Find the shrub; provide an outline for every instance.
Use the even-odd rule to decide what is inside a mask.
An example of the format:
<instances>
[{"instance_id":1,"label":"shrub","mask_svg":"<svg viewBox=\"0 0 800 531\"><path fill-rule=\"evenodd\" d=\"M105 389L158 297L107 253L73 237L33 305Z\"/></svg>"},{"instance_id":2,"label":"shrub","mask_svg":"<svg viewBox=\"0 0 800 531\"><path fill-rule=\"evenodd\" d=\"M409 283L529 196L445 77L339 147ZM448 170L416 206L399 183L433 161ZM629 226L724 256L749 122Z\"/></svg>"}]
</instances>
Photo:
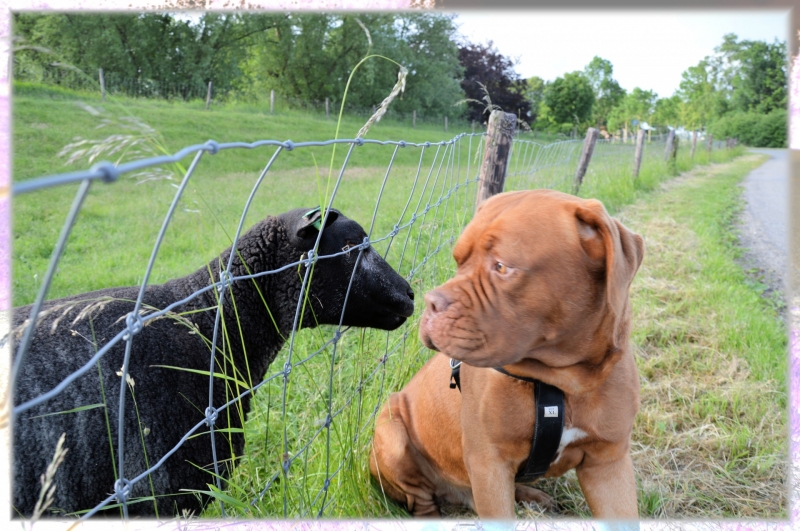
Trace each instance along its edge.
<instances>
[{"instance_id":1,"label":"shrub","mask_svg":"<svg viewBox=\"0 0 800 531\"><path fill-rule=\"evenodd\" d=\"M719 139L730 137L737 138L743 144L754 147L787 147L787 131L788 123L786 110L781 109L765 114L750 112L746 113L738 112L727 114L709 125L709 132Z\"/></svg>"}]
</instances>

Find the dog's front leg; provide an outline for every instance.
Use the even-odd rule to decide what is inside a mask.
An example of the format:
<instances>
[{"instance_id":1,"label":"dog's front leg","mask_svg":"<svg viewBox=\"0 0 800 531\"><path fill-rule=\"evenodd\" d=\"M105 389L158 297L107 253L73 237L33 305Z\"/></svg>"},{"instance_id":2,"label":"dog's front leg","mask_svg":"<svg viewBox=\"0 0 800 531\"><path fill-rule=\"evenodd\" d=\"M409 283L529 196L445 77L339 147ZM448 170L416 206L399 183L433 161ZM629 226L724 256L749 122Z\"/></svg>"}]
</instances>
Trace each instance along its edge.
<instances>
[{"instance_id":1,"label":"dog's front leg","mask_svg":"<svg viewBox=\"0 0 800 531\"><path fill-rule=\"evenodd\" d=\"M630 454L626 452L623 456L614 461L594 463L588 458L576 468L576 473L584 495L594 517L605 519L639 519L638 511L636 485L633 464Z\"/></svg>"},{"instance_id":2,"label":"dog's front leg","mask_svg":"<svg viewBox=\"0 0 800 531\"><path fill-rule=\"evenodd\" d=\"M514 472L504 460L500 459L489 449L470 448L465 440L464 451L464 458L471 485L474 503L474 509L479 517L491 519L515 519L515 491Z\"/></svg>"}]
</instances>

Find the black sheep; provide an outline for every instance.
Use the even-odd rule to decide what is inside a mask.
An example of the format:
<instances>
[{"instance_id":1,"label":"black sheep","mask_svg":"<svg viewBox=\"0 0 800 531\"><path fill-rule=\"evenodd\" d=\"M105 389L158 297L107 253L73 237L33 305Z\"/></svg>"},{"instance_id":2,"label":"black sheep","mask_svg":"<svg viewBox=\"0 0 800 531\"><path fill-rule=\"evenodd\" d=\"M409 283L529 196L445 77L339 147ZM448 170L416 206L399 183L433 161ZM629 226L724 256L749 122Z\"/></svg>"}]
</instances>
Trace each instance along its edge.
<instances>
[{"instance_id":1,"label":"black sheep","mask_svg":"<svg viewBox=\"0 0 800 531\"><path fill-rule=\"evenodd\" d=\"M65 432L68 452L55 477L56 491L52 509L69 513L92 508L114 492L116 462L112 459L106 415L116 456L119 392L125 342L120 340L100 361L98 369L87 372L52 399L17 415L14 427L14 514L32 515L40 490L40 479L52 457L59 436ZM125 415L124 474L129 480L147 469L140 436L141 425L147 427L147 456L151 467L206 415L209 389L208 376L155 366L171 366L208 372L210 364L210 345L216 312L217 292L214 288L175 309L175 313L149 321L133 340L129 367L140 423L128 392ZM102 346L126 327L126 317L132 310L140 287L112 288L46 302L37 321L36 332L20 370L14 400L16 406L49 391L90 359ZM234 360L225 363L218 349L216 371L245 380L249 370L253 384L260 382L292 329L304 267L293 266L279 273L234 282L224 300L223 319L227 334L226 349ZM276 269L302 259L313 247L319 232L320 210L298 209L259 222L239 239L231 273L235 277ZM414 308L412 288L372 248L365 249L354 277L342 324L394 330L412 314ZM203 505L194 494L177 494L180 489L207 490L206 483L213 483L213 461L208 427L203 426L204 435L187 440L150 478L158 500L159 517L176 514L185 509L199 513ZM358 255L358 251L318 261L314 267L307 307L301 327L312 327L318 324L339 324L346 294ZM146 288L142 306L149 314L218 281L228 262L230 248L191 275ZM360 225L331 209L317 252L321 257L361 243L366 235ZM230 448L240 457L244 446L243 435L214 433L220 472L229 474ZM214 408L231 400L222 378L214 378ZM214 429L242 426L234 407L230 414L219 413ZM12 330L18 340L31 306L15 309ZM129 515L153 515L153 501L128 504ZM145 479L133 485L129 498L151 496L150 480ZM46 415L102 402L100 372L107 406L64 414ZM242 410L248 412L250 395L242 399ZM241 338L236 320L237 312L241 323Z\"/></svg>"}]
</instances>

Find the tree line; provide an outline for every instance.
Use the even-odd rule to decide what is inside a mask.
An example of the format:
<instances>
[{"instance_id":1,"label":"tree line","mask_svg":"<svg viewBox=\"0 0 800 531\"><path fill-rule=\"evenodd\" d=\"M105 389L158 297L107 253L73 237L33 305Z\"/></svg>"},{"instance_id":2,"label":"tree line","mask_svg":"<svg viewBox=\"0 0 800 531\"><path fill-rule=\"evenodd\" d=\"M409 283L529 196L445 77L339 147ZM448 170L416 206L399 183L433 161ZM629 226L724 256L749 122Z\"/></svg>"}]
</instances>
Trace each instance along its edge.
<instances>
[{"instance_id":1,"label":"tree line","mask_svg":"<svg viewBox=\"0 0 800 531\"><path fill-rule=\"evenodd\" d=\"M162 85L201 86L213 81L215 94L223 99L261 101L273 91L286 99L308 102L341 101L353 67L367 55L377 55L361 65L348 88L347 101L350 108L367 108L379 104L397 80L399 64L407 69L405 93L391 104L394 111L484 121L493 106L516 114L521 122L534 129L577 136L592 126L612 134L632 133L646 123L655 128L681 127L734 137L750 145L786 145L787 72L785 43L742 40L729 33L711 55L684 71L679 89L673 96L660 98L652 91L637 87L628 92L614 79L612 63L596 56L585 68L548 81L535 76L523 80L515 70L516 63L489 44L470 43L459 37L454 15L434 13L206 13L199 15L160 13L129 14L13 13L15 79L35 81L51 80L53 71L81 72L92 78L101 67L107 76Z\"/></svg>"},{"instance_id":2,"label":"tree line","mask_svg":"<svg viewBox=\"0 0 800 531\"><path fill-rule=\"evenodd\" d=\"M735 34L727 34L713 53L683 72L679 88L672 96L659 98L655 92L636 87L628 93L613 79L613 65L608 60L595 56L583 71L571 72L548 83L535 76L527 80L528 99L538 110L534 117L538 128L556 132L579 131L592 126L611 133L634 132L645 124L655 128L683 128L690 131L704 131L719 138L735 137L745 144L756 146L785 147L787 140L787 54L785 42L768 43L761 41L739 40Z\"/></svg>"}]
</instances>

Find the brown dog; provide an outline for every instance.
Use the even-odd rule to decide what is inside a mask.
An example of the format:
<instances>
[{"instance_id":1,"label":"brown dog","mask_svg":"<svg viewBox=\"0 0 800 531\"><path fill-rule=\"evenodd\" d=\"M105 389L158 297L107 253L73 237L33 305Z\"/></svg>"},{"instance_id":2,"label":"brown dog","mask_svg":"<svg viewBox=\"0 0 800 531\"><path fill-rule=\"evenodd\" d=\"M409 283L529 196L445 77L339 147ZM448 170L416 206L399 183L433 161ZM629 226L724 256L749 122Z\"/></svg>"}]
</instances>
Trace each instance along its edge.
<instances>
[{"instance_id":1,"label":"brown dog","mask_svg":"<svg viewBox=\"0 0 800 531\"><path fill-rule=\"evenodd\" d=\"M630 452L630 437L639 402L639 378L629 343L630 323L629 286L643 258L643 239L609 216L601 203L547 190L502 193L484 202L459 239L453 253L457 266L456 276L425 296L426 308L420 323L420 337L427 347L438 351L400 392L392 394L377 419L369 470L390 498L405 505L415 515L438 516L441 501L472 507L481 518L515 518L515 500L551 505L551 498L539 490L515 482L515 476L528 459L536 416L532 384L491 369L497 366L514 375L535 379L559 388L564 394L564 431L545 477L557 477L574 468L593 516L600 518L638 518L635 477ZM461 392L449 388L451 372L448 357L461 361Z\"/></svg>"}]
</instances>

